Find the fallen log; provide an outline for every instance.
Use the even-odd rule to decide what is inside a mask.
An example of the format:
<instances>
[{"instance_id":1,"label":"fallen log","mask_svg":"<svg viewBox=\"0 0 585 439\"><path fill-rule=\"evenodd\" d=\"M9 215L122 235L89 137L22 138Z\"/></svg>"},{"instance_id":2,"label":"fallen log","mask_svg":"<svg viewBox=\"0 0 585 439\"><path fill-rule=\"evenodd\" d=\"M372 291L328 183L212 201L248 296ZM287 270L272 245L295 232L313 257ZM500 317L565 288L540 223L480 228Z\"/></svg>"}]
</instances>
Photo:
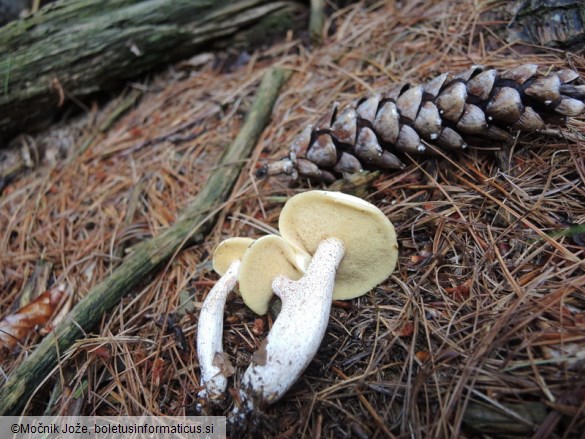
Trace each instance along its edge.
<instances>
[{"instance_id":1,"label":"fallen log","mask_svg":"<svg viewBox=\"0 0 585 439\"><path fill-rule=\"evenodd\" d=\"M198 51L238 45L245 47L255 43L254 38L265 40L267 35L282 34L292 26L292 20L304 6L295 1L243 0L116 0L105 2L98 0L62 0L48 5L30 17L12 22L0 29L0 146L11 135L26 130L55 113L66 101L83 97L112 87L128 79L169 63L192 55Z\"/></svg>"}]
</instances>

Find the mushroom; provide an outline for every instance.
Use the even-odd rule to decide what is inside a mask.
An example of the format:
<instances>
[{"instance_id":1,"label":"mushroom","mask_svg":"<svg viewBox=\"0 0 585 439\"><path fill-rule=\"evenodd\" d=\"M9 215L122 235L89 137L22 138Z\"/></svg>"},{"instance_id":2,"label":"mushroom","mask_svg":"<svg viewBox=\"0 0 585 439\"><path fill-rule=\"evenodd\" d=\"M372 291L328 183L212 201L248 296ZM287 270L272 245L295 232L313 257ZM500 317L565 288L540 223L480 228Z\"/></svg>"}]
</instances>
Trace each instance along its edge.
<instances>
[{"instance_id":1,"label":"mushroom","mask_svg":"<svg viewBox=\"0 0 585 439\"><path fill-rule=\"evenodd\" d=\"M221 277L210 291L204 301L201 310L198 322L197 337L197 351L201 373L201 383L205 388L199 392L198 396L202 398L215 398L223 394L227 386L227 374L226 370L229 363L224 357L222 341L223 323L223 315L226 299L229 293L236 285L242 257L254 240L250 238L229 238L218 245L213 256L213 268Z\"/></svg>"},{"instance_id":2,"label":"mushroom","mask_svg":"<svg viewBox=\"0 0 585 439\"><path fill-rule=\"evenodd\" d=\"M303 277L296 281L279 275L272 282L272 290L282 299L282 308L261 348L254 355L251 363L243 376L239 393L239 402L232 413L231 422L238 424L256 407L262 407L278 400L291 387L308 365L316 353L325 333L333 298L349 299L363 295L390 275L396 264L398 248L394 227L385 215L373 205L359 198L335 192L309 191L292 197L284 206L279 221L281 236L300 251L312 255L312 259ZM241 269L240 276L244 275L245 270Z\"/></svg>"},{"instance_id":3,"label":"mushroom","mask_svg":"<svg viewBox=\"0 0 585 439\"><path fill-rule=\"evenodd\" d=\"M311 260L309 254L294 247L281 237L274 235L268 235L258 239L250 246L242 260L239 277L239 290L245 303L251 310L260 315L266 314L270 300L273 296L272 281L277 276L285 276L290 279L295 280L299 279L304 273Z\"/></svg>"},{"instance_id":4,"label":"mushroom","mask_svg":"<svg viewBox=\"0 0 585 439\"><path fill-rule=\"evenodd\" d=\"M312 255L316 253L318 245L327 238L335 238L346 247L344 256L337 271L333 293L333 300L349 300L363 295L382 282L394 271L398 255L398 247L395 230L392 224L382 211L372 204L360 198L338 192L318 191L309 191L291 198L284 207L279 218L279 227L282 237L294 246Z\"/></svg>"}]
</instances>

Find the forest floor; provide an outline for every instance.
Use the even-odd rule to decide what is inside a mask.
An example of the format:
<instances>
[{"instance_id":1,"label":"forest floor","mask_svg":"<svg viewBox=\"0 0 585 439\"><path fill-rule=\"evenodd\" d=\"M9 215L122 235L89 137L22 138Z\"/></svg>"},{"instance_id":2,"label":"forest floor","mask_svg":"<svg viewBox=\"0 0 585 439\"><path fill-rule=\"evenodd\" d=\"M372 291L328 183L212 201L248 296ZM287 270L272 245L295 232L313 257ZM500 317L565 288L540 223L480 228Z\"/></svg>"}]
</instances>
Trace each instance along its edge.
<instances>
[{"instance_id":1,"label":"forest floor","mask_svg":"<svg viewBox=\"0 0 585 439\"><path fill-rule=\"evenodd\" d=\"M294 71L276 103L272 118L213 229L203 244L184 248L102 319L100 326L77 343L27 405L27 413L152 415L193 415L199 383L199 369L194 347L199 307L218 277L211 269L211 255L220 241L233 236L259 237L274 229L285 199L308 188L307 183L291 188L284 178L257 179L255 169L285 155L294 135L337 103L348 103L394 82L422 83L446 71L458 72L476 63L505 69L529 62L548 68L570 67L585 76L585 57L553 49L507 43L492 29L497 23L482 17L488 1L406 1L399 10L386 1L370 7L359 4L337 11L327 22L329 35L320 46L308 48L293 38L239 58L228 68L218 69L214 53L175 66L129 89L144 91L138 104L107 129L99 130L132 90L104 106L87 108L84 116L22 141L43 143L47 151L42 165L11 182L0 195L0 317L13 312L28 281L50 271L49 282L64 285L67 299L51 324L56 326L67 310L116 268L133 246L168 228L203 185L226 147L236 137L264 72L274 65ZM403 171L381 174L359 193L381 209L396 226L400 251L397 268L391 277L362 298L334 304L325 338L313 362L282 400L267 408L262 433L269 437L489 437L508 435L544 437L576 437L585 430L585 233L575 225L585 224L585 117L573 119L555 135L531 134L518 136L506 170L492 154L480 151L411 160ZM259 318L233 293L225 310L224 349L236 369L229 386L234 387L272 325L274 314ZM33 350L43 335L35 330L0 362L1 376L9 375ZM182 340L162 324L170 313L186 339ZM230 410L230 396L213 413L221 416Z\"/></svg>"}]
</instances>

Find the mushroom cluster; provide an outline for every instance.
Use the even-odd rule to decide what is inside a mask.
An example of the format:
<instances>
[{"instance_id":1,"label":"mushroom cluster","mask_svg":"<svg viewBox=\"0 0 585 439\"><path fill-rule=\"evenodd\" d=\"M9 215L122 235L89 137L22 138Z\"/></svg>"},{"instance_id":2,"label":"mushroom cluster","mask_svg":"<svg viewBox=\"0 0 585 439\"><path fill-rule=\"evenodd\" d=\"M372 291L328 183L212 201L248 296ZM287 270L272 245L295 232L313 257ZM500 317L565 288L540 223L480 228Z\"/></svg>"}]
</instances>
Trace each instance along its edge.
<instances>
[{"instance_id":1,"label":"mushroom cluster","mask_svg":"<svg viewBox=\"0 0 585 439\"><path fill-rule=\"evenodd\" d=\"M205 299L199 320L197 335L197 349L201 370L201 382L204 387L199 396L215 399L226 390L229 362L225 357L222 346L223 309L227 295L237 284L245 304L260 315L265 314L274 293L282 300L282 308L266 339L254 354L251 363L243 375L232 419L242 419L254 409L277 401L292 386L308 365L316 353L325 333L333 299L345 300L361 296L386 279L393 271L397 260L398 248L394 227L381 210L360 198L336 192L310 191L294 196L286 202L279 219L280 236L270 235L254 240L246 238L230 238L219 245L214 254L212 267L222 276Z\"/></svg>"}]
</instances>

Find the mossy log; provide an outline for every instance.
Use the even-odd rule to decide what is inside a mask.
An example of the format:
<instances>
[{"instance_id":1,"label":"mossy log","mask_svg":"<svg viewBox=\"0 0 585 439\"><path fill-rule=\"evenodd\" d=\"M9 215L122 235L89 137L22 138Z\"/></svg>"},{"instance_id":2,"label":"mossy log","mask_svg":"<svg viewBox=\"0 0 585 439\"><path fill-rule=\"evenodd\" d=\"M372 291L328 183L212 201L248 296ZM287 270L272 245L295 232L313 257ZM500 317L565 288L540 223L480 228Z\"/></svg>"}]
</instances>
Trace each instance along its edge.
<instances>
[{"instance_id":1,"label":"mossy log","mask_svg":"<svg viewBox=\"0 0 585 439\"><path fill-rule=\"evenodd\" d=\"M125 0L62 0L48 5L37 13L25 19L14 21L0 29L0 147L8 136L32 127L52 114L66 101L74 97L79 98L104 90L150 70L192 55L198 51L221 47L250 46L255 38L265 42L268 35L283 34L293 25L293 20L304 6L294 1L244 0L149 0L145 1Z\"/></svg>"},{"instance_id":2,"label":"mossy log","mask_svg":"<svg viewBox=\"0 0 585 439\"><path fill-rule=\"evenodd\" d=\"M510 2L503 2L495 8L490 10L485 16L486 19L500 21L506 24L495 28L499 33L504 35L509 42L524 42L530 44L561 48L569 51L578 52L585 48L585 2L581 0L517 0Z\"/></svg>"},{"instance_id":3,"label":"mossy log","mask_svg":"<svg viewBox=\"0 0 585 439\"><path fill-rule=\"evenodd\" d=\"M289 75L285 70L273 69L265 74L245 123L234 141L225 151L218 164L197 196L185 209L175 224L159 235L135 247L132 252L114 272L91 290L69 313L66 319L49 334L43 340L36 348L9 376L0 389L0 416L19 414L37 388L52 372L57 365L59 358L71 348L76 340L83 337L99 323L103 315L119 303L122 297L130 292L187 243L200 243L215 223L215 219L220 207L227 199L245 162L268 122L279 91Z\"/></svg>"}]
</instances>

